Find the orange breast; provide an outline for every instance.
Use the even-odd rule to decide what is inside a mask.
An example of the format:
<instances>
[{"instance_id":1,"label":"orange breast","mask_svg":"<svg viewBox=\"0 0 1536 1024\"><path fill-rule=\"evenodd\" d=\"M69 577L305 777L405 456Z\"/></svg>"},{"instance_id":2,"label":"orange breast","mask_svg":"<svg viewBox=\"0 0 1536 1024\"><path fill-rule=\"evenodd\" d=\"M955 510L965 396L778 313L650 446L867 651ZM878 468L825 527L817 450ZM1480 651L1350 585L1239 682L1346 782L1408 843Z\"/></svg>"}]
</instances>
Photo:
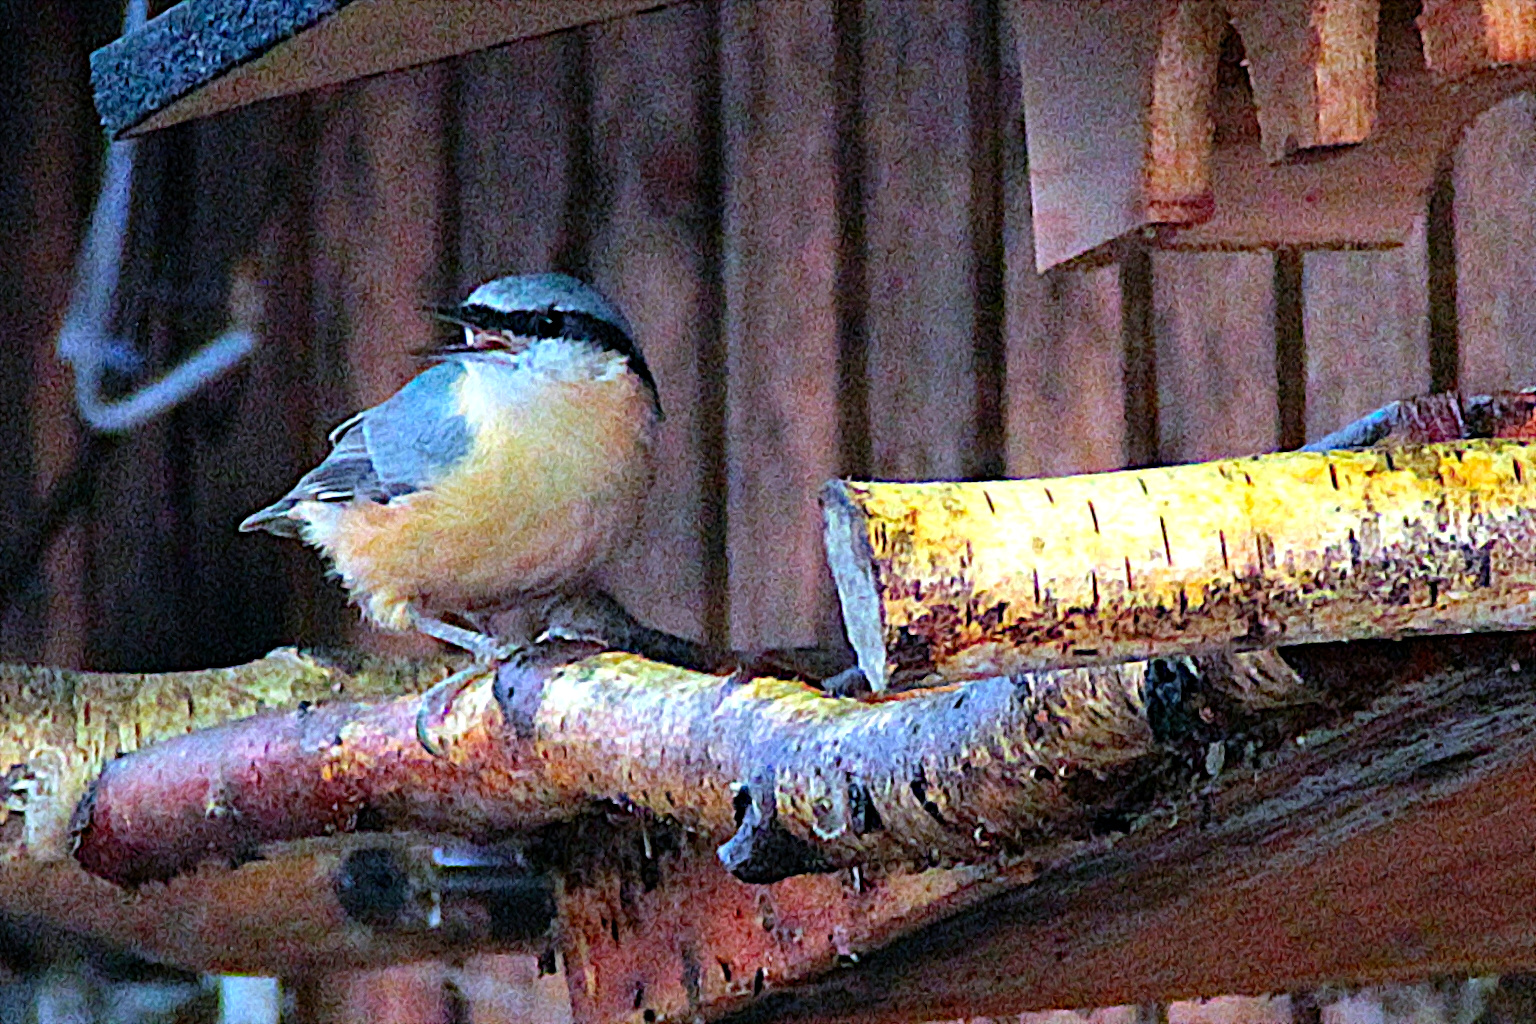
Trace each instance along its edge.
<instances>
[{"instance_id":1,"label":"orange breast","mask_svg":"<svg viewBox=\"0 0 1536 1024\"><path fill-rule=\"evenodd\" d=\"M581 580L629 542L653 476L651 399L640 382L627 372L606 380L546 381L535 395L481 418L470 456L432 487L382 504L362 502L342 508L329 538L322 538L346 584L373 619L390 628L408 629L407 601L434 611L467 610L561 588Z\"/></svg>"}]
</instances>

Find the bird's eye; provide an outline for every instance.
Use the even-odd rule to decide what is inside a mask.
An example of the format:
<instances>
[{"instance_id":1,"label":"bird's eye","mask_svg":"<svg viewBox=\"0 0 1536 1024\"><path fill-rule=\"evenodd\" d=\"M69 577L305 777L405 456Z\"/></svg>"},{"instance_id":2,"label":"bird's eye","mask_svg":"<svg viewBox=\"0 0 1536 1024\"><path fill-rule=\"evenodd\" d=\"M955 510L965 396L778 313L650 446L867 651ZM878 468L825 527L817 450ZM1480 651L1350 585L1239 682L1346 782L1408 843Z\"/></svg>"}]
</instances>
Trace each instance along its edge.
<instances>
[{"instance_id":1,"label":"bird's eye","mask_svg":"<svg viewBox=\"0 0 1536 1024\"><path fill-rule=\"evenodd\" d=\"M544 338L554 338L561 335L563 328L563 315L557 311L549 311L536 314L534 321L534 332L537 337Z\"/></svg>"}]
</instances>

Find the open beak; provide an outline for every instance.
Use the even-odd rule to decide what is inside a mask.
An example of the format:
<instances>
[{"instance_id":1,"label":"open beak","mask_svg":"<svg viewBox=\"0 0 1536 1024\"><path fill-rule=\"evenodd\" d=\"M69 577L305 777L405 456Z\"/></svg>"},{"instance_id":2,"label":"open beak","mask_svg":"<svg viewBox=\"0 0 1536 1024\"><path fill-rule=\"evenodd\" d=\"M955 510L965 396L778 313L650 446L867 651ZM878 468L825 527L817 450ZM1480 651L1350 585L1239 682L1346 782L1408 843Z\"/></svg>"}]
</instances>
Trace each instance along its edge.
<instances>
[{"instance_id":1,"label":"open beak","mask_svg":"<svg viewBox=\"0 0 1536 1024\"><path fill-rule=\"evenodd\" d=\"M473 326L464 320L460 307L456 304L433 304L420 307L421 311L426 313L439 320L465 326Z\"/></svg>"}]
</instances>

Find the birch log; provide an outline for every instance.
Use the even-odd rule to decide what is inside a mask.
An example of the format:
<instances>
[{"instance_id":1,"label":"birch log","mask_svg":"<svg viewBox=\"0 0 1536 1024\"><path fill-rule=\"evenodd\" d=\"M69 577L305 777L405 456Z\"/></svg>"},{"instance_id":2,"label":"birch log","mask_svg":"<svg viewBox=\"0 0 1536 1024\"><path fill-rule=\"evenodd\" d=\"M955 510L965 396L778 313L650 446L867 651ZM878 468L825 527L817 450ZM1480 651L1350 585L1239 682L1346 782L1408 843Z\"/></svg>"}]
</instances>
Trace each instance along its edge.
<instances>
[{"instance_id":1,"label":"birch log","mask_svg":"<svg viewBox=\"0 0 1536 1024\"><path fill-rule=\"evenodd\" d=\"M1259 649L1289 644L1532 628L1536 623L1536 478L1536 444L1504 440L1474 440L1395 449L1285 453L1209 463L1042 480L915 484L831 482L823 492L827 548L851 643L873 688L880 690L1061 667L1099 665L1174 654Z\"/></svg>"},{"instance_id":2,"label":"birch log","mask_svg":"<svg viewBox=\"0 0 1536 1024\"><path fill-rule=\"evenodd\" d=\"M1048 842L1054 828L1094 813L1079 784L1155 752L1147 666L1026 675L873 703L829 696L796 681L701 674L614 652L565 663L559 649L591 654L592 645L554 645L464 689L438 731L448 756L431 756L415 739L416 696L369 704L338 702L255 716L157 744L106 764L75 816L76 859L92 873L126 885L174 877L208 858L237 858L268 843L368 829L449 832L475 841L536 828L614 806L643 811L723 845L720 859L743 881L765 881L859 864L921 864L988 859Z\"/></svg>"}]
</instances>

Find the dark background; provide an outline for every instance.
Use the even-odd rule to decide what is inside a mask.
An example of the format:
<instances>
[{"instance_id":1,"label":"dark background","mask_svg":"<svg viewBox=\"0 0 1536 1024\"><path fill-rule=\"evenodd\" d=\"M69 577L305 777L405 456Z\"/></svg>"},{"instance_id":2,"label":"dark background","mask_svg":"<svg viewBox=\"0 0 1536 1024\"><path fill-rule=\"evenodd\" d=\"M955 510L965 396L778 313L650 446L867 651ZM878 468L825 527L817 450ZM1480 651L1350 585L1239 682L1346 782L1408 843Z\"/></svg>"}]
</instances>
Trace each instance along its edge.
<instances>
[{"instance_id":1,"label":"dark background","mask_svg":"<svg viewBox=\"0 0 1536 1024\"><path fill-rule=\"evenodd\" d=\"M407 380L433 329L415 310L503 273L560 268L592 276L632 318L664 394L663 469L641 544L613 574L613 587L640 618L673 631L750 648L841 642L820 546L816 486L834 474L905 478L1054 474L1257 451L1319 435L1388 400L1443 385L1475 391L1536 381L1536 103L1521 98L1488 116L1454 155L1410 246L1383 253L1150 254L1130 248L1108 267L1034 273L1017 69L997 0L696 2L254 108L155 134L145 144L119 326L160 369L222 329L231 271L243 263L264 285L262 346L242 369L149 428L111 443L88 439L74 418L71 385L52 353L104 147L90 101L86 55L120 31L118 3L0 1L0 506L0 658L107 669L151 670L238 662L281 644L353 640L356 616L307 550L233 528L322 455L329 427ZM1243 88L1234 40L1226 85Z\"/></svg>"}]
</instances>

